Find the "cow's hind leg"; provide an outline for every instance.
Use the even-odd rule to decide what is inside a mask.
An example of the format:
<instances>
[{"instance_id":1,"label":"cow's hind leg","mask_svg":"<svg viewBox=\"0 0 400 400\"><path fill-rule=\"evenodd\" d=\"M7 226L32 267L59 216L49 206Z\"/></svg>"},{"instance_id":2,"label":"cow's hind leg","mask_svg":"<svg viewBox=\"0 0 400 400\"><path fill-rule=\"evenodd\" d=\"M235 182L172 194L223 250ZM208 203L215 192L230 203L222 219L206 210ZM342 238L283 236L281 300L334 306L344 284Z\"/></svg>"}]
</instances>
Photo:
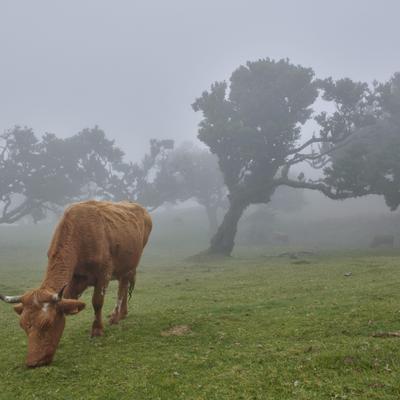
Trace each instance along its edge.
<instances>
[{"instance_id":1,"label":"cow's hind leg","mask_svg":"<svg viewBox=\"0 0 400 400\"><path fill-rule=\"evenodd\" d=\"M92 330L91 337L102 336L103 334L102 311L104 301L104 297L107 285L104 283L97 283L94 289L92 300L92 304L94 309L95 315L95 319L92 326Z\"/></svg>"},{"instance_id":2,"label":"cow's hind leg","mask_svg":"<svg viewBox=\"0 0 400 400\"><path fill-rule=\"evenodd\" d=\"M119 284L117 302L115 307L110 317L109 324L117 324L121 320L125 318L127 314L127 304L128 294L130 287L131 283L129 278L124 277L119 280Z\"/></svg>"}]
</instances>

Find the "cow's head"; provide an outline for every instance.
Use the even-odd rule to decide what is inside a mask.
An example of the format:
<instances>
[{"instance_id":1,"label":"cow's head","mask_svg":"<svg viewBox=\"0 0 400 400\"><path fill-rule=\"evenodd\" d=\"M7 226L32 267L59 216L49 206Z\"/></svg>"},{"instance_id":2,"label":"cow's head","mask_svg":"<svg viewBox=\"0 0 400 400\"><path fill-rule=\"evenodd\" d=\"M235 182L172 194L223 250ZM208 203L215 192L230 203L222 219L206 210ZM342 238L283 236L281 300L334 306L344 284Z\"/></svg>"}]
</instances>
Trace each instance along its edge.
<instances>
[{"instance_id":1,"label":"cow's head","mask_svg":"<svg viewBox=\"0 0 400 400\"><path fill-rule=\"evenodd\" d=\"M78 313L85 307L85 303L72 299L66 299L62 298L62 289L60 293L55 293L45 289L39 289L28 292L21 296L6 296L0 295L0 299L9 303L15 303L14 308L15 312L20 316L20 325L25 331L28 337L28 353L26 363L27 367L36 367L50 364L53 358L65 326L65 316Z\"/></svg>"}]
</instances>

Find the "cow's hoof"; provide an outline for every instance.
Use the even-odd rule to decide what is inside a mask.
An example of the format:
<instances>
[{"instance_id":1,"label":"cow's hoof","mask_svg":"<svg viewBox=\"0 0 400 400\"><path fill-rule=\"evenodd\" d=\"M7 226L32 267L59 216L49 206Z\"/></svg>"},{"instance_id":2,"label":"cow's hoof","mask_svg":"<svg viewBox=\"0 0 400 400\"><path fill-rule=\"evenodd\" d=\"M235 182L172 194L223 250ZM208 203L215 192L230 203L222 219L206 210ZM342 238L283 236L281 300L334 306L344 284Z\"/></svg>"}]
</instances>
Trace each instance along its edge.
<instances>
[{"instance_id":1,"label":"cow's hoof","mask_svg":"<svg viewBox=\"0 0 400 400\"><path fill-rule=\"evenodd\" d=\"M104 334L103 330L99 328L93 328L92 331L91 336L92 338L97 337L103 336Z\"/></svg>"},{"instance_id":2,"label":"cow's hoof","mask_svg":"<svg viewBox=\"0 0 400 400\"><path fill-rule=\"evenodd\" d=\"M118 316L114 315L112 315L109 320L109 324L111 325L118 324L120 319Z\"/></svg>"}]
</instances>

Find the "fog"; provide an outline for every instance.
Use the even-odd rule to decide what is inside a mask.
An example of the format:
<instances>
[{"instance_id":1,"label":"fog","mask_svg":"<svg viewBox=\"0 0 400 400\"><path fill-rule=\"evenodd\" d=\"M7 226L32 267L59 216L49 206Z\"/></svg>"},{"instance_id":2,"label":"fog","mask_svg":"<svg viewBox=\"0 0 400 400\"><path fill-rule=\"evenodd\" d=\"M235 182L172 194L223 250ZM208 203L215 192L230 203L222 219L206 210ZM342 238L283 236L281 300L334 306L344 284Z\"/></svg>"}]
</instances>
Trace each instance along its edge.
<instances>
[{"instance_id":1,"label":"fog","mask_svg":"<svg viewBox=\"0 0 400 400\"><path fill-rule=\"evenodd\" d=\"M395 0L375 2L337 0L333 2L311 0L299 1L239 1L233 0L205 1L137 1L71 0L67 2L46 0L28 1L3 0L0 5L0 39L1 59L0 87L1 131L18 124L32 127L37 133L52 132L65 138L97 123L133 159L139 159L147 147L148 138L173 138L179 141L196 140L198 116L189 105L214 81L227 79L235 68L247 61L267 57L278 59L288 57L294 63L312 67L318 76L350 77L356 80L387 80L400 67L400 54L397 50L400 33L398 19L400 4Z\"/></svg>"},{"instance_id":2,"label":"fog","mask_svg":"<svg viewBox=\"0 0 400 400\"><path fill-rule=\"evenodd\" d=\"M186 170L179 164L195 158L201 163L210 155L200 154L207 146L196 138L202 115L194 112L192 105L213 82L228 80L234 70L248 61L289 59L292 64L312 68L318 78L349 78L356 82L388 82L400 68L400 55L398 49L400 4L393 0L383 2L347 1L323 2L314 0L273 2L252 0L248 2L227 0L194 2L181 0L140 2L136 1L73 0L66 2L45 0L31 1L4 1L0 3L0 39L1 59L0 87L1 131L5 131L17 125L32 128L38 138L49 131L62 138L72 137L85 128L100 127L125 154L125 171L130 160L137 162L134 167L147 177L150 185L157 176L146 164L151 160L156 167L169 172L159 180L166 187L180 183L191 187L192 192L172 190L158 199L154 190L135 197L129 197L137 188L138 177L132 178L130 190L113 191L103 182L95 182L104 190L101 194L90 191L91 177L75 183L78 191L50 201L30 199L22 189L5 193L1 199L3 213L11 206L24 205L23 196L38 203L22 213L20 223L26 223L26 214L41 223L54 223L53 217L46 218L50 203L61 208L73 200L82 200L81 186L94 198L143 200L145 206L157 210L154 215L159 224L155 241L161 242L171 224L175 227L179 243L179 230L186 238L189 224L193 242L198 241L197 251L205 246L228 209L223 179L218 168L216 159L209 161L201 176L193 174L200 164L194 163ZM319 192L301 191L301 206L277 209L272 205L259 206L260 198L252 199L243 205L244 218L239 223L238 244L273 244L273 233L288 234L292 245L347 245L352 234L358 237L350 246L366 247L374 233L398 234L393 224L388 227L388 220L398 221L388 206L394 209L392 192L373 188L375 180L342 201L332 200ZM193 181L205 183L216 170L213 184L219 201L202 196L203 188L193 186ZM95 128L84 137L76 138L76 147L69 148L71 158L78 147L92 146L91 141L103 133ZM173 139L178 147L175 155L166 156L163 147L167 142L154 142L155 147L149 150L149 141L153 139ZM321 167L315 172L306 164L295 164L290 177L306 172L307 178L321 176ZM301 139L310 139L313 131L320 129L312 119L306 119ZM108 160L103 165L114 172L113 179L121 177L118 161ZM188 141L194 147L185 154L179 154L179 146ZM309 102L317 113L324 108L321 99ZM391 164L382 173L385 179L394 175ZM250 164L242 166L244 177L252 175ZM10 218L0 221L11 224L19 219L9 211ZM25 183L26 187L41 187L38 181ZM263 194L263 199L275 198L272 190ZM293 190L284 196L289 200L296 197ZM209 219L209 228L205 222L205 210ZM50 187L50 196L59 189ZM382 129L378 123L373 129ZM371 192L379 195L367 196Z\"/></svg>"}]
</instances>

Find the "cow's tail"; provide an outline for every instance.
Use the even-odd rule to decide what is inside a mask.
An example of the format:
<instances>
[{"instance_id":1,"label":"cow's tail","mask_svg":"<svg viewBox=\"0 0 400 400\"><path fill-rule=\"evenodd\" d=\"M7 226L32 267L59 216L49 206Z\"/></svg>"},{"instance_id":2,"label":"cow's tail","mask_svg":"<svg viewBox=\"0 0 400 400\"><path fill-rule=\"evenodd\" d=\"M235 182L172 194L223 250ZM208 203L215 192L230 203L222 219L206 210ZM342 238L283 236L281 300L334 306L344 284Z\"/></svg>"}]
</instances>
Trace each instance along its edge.
<instances>
[{"instance_id":1,"label":"cow's tail","mask_svg":"<svg viewBox=\"0 0 400 400\"><path fill-rule=\"evenodd\" d=\"M129 301L131 300L134 289L134 286L131 284L133 283L131 283L128 290L128 297Z\"/></svg>"},{"instance_id":2,"label":"cow's tail","mask_svg":"<svg viewBox=\"0 0 400 400\"><path fill-rule=\"evenodd\" d=\"M133 279L130 283L128 291L128 297L129 301L131 300L132 296L135 286L135 279Z\"/></svg>"}]
</instances>

